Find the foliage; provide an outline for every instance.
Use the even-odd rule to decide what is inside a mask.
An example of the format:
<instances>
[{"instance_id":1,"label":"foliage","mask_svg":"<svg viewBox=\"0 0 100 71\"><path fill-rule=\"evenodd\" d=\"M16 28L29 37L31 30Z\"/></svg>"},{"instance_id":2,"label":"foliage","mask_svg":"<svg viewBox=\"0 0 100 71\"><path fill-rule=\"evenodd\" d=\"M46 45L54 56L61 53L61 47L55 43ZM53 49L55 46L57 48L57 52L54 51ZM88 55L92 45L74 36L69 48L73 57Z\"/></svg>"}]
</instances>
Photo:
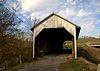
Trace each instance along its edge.
<instances>
[{"instance_id":1,"label":"foliage","mask_svg":"<svg viewBox=\"0 0 100 71\"><path fill-rule=\"evenodd\" d=\"M21 22L21 19L18 18L17 13L18 8L17 6L21 6L18 4L18 0L0 0L0 70L4 70L9 68L10 67L14 66L14 65L23 63L28 61L32 61L32 41L30 41L27 39L25 39L25 33L20 30L16 28L16 26L21 24L22 20ZM16 8L15 7L14 9L13 2L15 6L16 4ZM9 3L10 1L10 5Z\"/></svg>"},{"instance_id":2,"label":"foliage","mask_svg":"<svg viewBox=\"0 0 100 71\"><path fill-rule=\"evenodd\" d=\"M24 41L20 39L16 39L16 38L10 35L9 38L7 34L7 36L0 37L1 41L0 39L0 67L5 69L14 65L19 64L20 64L20 59L19 55L21 55L21 59L22 63L27 61L31 61L32 59L32 45L30 41Z\"/></svg>"},{"instance_id":3,"label":"foliage","mask_svg":"<svg viewBox=\"0 0 100 71\"><path fill-rule=\"evenodd\" d=\"M89 68L88 67L84 62L80 61L72 60L71 64L74 71L89 71Z\"/></svg>"}]
</instances>

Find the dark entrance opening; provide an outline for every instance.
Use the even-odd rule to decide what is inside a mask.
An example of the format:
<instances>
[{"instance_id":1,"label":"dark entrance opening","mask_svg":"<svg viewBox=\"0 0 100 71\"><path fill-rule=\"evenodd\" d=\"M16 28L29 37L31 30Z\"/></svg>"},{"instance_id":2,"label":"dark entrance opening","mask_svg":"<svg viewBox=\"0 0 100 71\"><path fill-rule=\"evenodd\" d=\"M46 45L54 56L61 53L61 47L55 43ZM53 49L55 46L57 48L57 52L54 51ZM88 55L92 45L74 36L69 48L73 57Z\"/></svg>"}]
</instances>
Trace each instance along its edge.
<instances>
[{"instance_id":1,"label":"dark entrance opening","mask_svg":"<svg viewBox=\"0 0 100 71\"><path fill-rule=\"evenodd\" d=\"M35 57L39 57L41 54L42 52L43 55L56 53L57 54L59 54L63 52L63 44L65 40L72 40L72 36L73 37L66 29L62 27L63 28L46 28L41 31L35 38Z\"/></svg>"}]
</instances>

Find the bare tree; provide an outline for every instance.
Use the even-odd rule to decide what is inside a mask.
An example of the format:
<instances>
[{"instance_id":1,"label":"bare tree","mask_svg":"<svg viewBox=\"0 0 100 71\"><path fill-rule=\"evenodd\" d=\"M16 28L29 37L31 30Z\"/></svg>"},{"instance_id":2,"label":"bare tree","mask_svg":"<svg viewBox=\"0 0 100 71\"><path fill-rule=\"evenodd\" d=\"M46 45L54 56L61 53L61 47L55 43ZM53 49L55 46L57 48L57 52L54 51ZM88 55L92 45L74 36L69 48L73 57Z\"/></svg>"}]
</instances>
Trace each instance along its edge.
<instances>
[{"instance_id":1,"label":"bare tree","mask_svg":"<svg viewBox=\"0 0 100 71\"><path fill-rule=\"evenodd\" d=\"M17 16L15 13L16 12L13 12L7 8L5 6L3 2L2 3L1 5L0 3L0 35L4 34L5 33L9 34L8 33L11 32L11 34L14 29L14 26L20 23L21 21ZM13 27L13 28L12 29L12 27ZM9 31L9 32L8 32L8 31Z\"/></svg>"},{"instance_id":2,"label":"bare tree","mask_svg":"<svg viewBox=\"0 0 100 71\"><path fill-rule=\"evenodd\" d=\"M13 10L12 7L8 6L9 7L6 6L7 2L7 0L0 0L0 67L7 68L7 67L12 65L16 63L17 62L11 63L11 62L16 59L17 53L15 52L18 52L14 49L17 49L16 45L18 41L18 39L17 39L13 36L15 33L16 27L15 26L21 23L21 21L16 14L16 11Z\"/></svg>"}]
</instances>

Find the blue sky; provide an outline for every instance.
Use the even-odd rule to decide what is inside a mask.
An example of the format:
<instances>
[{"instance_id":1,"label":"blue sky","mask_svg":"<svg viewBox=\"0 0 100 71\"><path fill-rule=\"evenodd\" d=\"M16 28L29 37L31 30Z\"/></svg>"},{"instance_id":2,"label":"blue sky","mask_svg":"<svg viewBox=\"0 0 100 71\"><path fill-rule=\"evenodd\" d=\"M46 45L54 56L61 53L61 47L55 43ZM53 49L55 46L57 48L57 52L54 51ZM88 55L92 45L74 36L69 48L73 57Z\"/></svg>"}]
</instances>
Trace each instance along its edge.
<instances>
[{"instance_id":1,"label":"blue sky","mask_svg":"<svg viewBox=\"0 0 100 71\"><path fill-rule=\"evenodd\" d=\"M100 36L100 0L20 0L22 5L22 13L24 13L24 16L30 17L31 15L31 19L34 19L34 17L41 19L45 18L47 16L53 12L63 17L76 24L80 26L81 26L82 30L81 28L80 36L89 36L98 37L99 34ZM23 27L24 28L25 23L24 25L20 25L20 27Z\"/></svg>"}]
</instances>

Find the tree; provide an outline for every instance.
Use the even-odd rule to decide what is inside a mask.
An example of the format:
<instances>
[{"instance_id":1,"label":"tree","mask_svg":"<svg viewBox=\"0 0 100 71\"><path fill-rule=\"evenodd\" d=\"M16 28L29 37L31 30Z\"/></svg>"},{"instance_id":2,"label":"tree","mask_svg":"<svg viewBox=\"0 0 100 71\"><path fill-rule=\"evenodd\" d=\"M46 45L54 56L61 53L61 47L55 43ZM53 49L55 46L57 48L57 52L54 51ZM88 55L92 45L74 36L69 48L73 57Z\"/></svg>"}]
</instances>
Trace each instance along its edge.
<instances>
[{"instance_id":1,"label":"tree","mask_svg":"<svg viewBox=\"0 0 100 71\"><path fill-rule=\"evenodd\" d=\"M0 68L4 68L5 69L12 66L22 62L31 61L32 59L32 41L26 39L29 37L26 37L26 35L27 31L26 33L23 31L17 28L17 26L18 26L23 22L22 19L19 18L20 14L20 10L18 10L22 8L18 6L20 6L20 2L17 0L0 0Z\"/></svg>"},{"instance_id":2,"label":"tree","mask_svg":"<svg viewBox=\"0 0 100 71\"><path fill-rule=\"evenodd\" d=\"M15 12L13 10L13 13L10 9L6 8L4 3L2 2L4 4L0 4L0 35L3 35L4 33L7 34L15 33L12 31L16 30L15 25L18 25L21 21L17 16Z\"/></svg>"},{"instance_id":3,"label":"tree","mask_svg":"<svg viewBox=\"0 0 100 71\"><path fill-rule=\"evenodd\" d=\"M17 55L17 51L16 53L17 48L16 45L18 41L19 43L19 40L15 38L14 34L16 34L15 30L16 32L17 30L16 25L20 24L21 22L21 18L20 20L16 14L17 11L14 10L14 8L9 6L10 5L6 6L8 1L9 0L0 0L0 67L5 68L6 68L17 63L16 61Z\"/></svg>"}]
</instances>

